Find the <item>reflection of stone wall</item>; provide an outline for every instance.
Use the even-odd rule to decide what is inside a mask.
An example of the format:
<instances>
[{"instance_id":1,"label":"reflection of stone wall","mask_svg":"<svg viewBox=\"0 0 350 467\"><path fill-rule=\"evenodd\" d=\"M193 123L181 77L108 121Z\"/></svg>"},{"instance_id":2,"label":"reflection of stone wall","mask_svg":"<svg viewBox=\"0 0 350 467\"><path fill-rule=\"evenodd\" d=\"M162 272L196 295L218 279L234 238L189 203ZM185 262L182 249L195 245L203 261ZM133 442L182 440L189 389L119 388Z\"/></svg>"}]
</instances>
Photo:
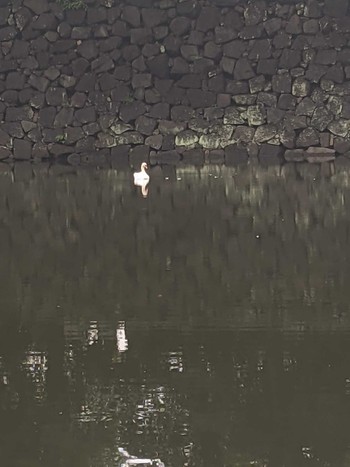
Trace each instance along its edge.
<instances>
[{"instance_id":1,"label":"reflection of stone wall","mask_svg":"<svg viewBox=\"0 0 350 467\"><path fill-rule=\"evenodd\" d=\"M129 154L133 163L151 156L152 161L175 162L182 159L203 160L205 149L213 159L229 161L257 156L262 161L278 160L283 154L286 160L328 160L349 150L350 110L350 49L348 45L350 30L349 0L309 0L304 3L233 0L141 0L129 0L126 4L111 0L88 1L85 9L64 11L57 3L49 3L45 0L22 0L0 8L0 159L39 159L100 151L106 156L127 158ZM325 148L319 153L313 147Z\"/></svg>"},{"instance_id":2,"label":"reflection of stone wall","mask_svg":"<svg viewBox=\"0 0 350 467\"><path fill-rule=\"evenodd\" d=\"M350 173L336 169L331 175L331 164L288 164L283 167L250 166L237 169L208 165L199 170L177 169L172 179L165 181L152 175L148 197L144 200L138 188L130 185L129 174L112 170L93 171L55 165L45 172L42 164L32 164L33 172L25 171L26 163L17 163L13 172L0 174L0 241L2 256L0 263L1 296L0 301L0 323L7 316L20 316L22 322L54 316L97 320L104 316L113 316L120 320L142 322L142 328L161 322L164 327L191 326L214 323L226 327L277 326L287 330L306 327L326 329L350 329L348 275L349 265Z\"/></svg>"}]
</instances>

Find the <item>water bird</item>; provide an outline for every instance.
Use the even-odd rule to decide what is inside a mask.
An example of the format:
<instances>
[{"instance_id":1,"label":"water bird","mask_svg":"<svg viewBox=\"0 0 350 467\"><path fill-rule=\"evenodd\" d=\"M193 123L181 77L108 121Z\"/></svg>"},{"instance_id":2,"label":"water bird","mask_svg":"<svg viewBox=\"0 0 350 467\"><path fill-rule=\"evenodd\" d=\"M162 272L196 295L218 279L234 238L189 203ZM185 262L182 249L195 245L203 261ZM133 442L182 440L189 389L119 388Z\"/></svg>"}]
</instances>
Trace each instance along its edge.
<instances>
[{"instance_id":1,"label":"water bird","mask_svg":"<svg viewBox=\"0 0 350 467\"><path fill-rule=\"evenodd\" d=\"M146 198L148 195L148 185L150 178L150 177L146 171L148 168L147 164L148 163L144 162L141 164L141 168L140 172L136 172L133 174L134 178L134 185L137 186L141 187L141 192L143 197Z\"/></svg>"},{"instance_id":2,"label":"water bird","mask_svg":"<svg viewBox=\"0 0 350 467\"><path fill-rule=\"evenodd\" d=\"M146 162L142 162L140 171L138 172L134 172L133 177L134 175L134 184L140 186L144 185L149 182L150 177L146 171L146 169L148 169L147 163Z\"/></svg>"}]
</instances>

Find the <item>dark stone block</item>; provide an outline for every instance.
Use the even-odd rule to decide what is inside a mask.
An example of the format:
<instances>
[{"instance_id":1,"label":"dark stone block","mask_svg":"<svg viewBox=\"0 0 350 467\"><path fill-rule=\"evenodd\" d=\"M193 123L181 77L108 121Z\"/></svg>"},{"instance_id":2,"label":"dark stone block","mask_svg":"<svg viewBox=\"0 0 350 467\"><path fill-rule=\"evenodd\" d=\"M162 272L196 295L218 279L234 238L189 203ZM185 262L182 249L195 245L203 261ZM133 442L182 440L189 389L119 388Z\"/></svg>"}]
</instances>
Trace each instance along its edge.
<instances>
[{"instance_id":1,"label":"dark stone block","mask_svg":"<svg viewBox=\"0 0 350 467\"><path fill-rule=\"evenodd\" d=\"M114 72L114 76L115 76L117 80L126 82L130 80L131 78L132 70L130 66L131 65L123 65L115 67Z\"/></svg>"},{"instance_id":2,"label":"dark stone block","mask_svg":"<svg viewBox=\"0 0 350 467\"><path fill-rule=\"evenodd\" d=\"M275 59L263 59L258 61L257 72L259 74L271 76L277 73L277 60Z\"/></svg>"},{"instance_id":3,"label":"dark stone block","mask_svg":"<svg viewBox=\"0 0 350 467\"><path fill-rule=\"evenodd\" d=\"M155 119L144 116L142 115L138 117L137 118L135 122L135 127L138 132L144 135L152 135L154 130L155 130L157 123Z\"/></svg>"},{"instance_id":4,"label":"dark stone block","mask_svg":"<svg viewBox=\"0 0 350 467\"><path fill-rule=\"evenodd\" d=\"M253 45L249 53L248 57L253 60L264 59L270 58L272 53L270 40L266 39L261 39L263 40L256 40Z\"/></svg>"},{"instance_id":5,"label":"dark stone block","mask_svg":"<svg viewBox=\"0 0 350 467\"><path fill-rule=\"evenodd\" d=\"M187 106L180 105L178 106L173 106L171 109L171 120L175 122L187 122L192 118L194 117L194 111L191 107Z\"/></svg>"},{"instance_id":6,"label":"dark stone block","mask_svg":"<svg viewBox=\"0 0 350 467\"><path fill-rule=\"evenodd\" d=\"M297 147L302 147L317 146L319 143L319 135L317 131L313 128L307 128L303 130L302 131L299 135L296 142Z\"/></svg>"},{"instance_id":7,"label":"dark stone block","mask_svg":"<svg viewBox=\"0 0 350 467\"><path fill-rule=\"evenodd\" d=\"M222 48L218 45L213 42L214 41L210 41L205 44L204 49L204 57L212 59L215 61L221 60L220 59L222 55Z\"/></svg>"},{"instance_id":8,"label":"dark stone block","mask_svg":"<svg viewBox=\"0 0 350 467\"><path fill-rule=\"evenodd\" d=\"M1 59L0 62L0 73L2 73L17 69L17 63L15 60L7 59L9 60L3 59Z\"/></svg>"},{"instance_id":9,"label":"dark stone block","mask_svg":"<svg viewBox=\"0 0 350 467\"><path fill-rule=\"evenodd\" d=\"M23 138L24 136L24 132L21 124L20 121L11 122L5 121L6 122L1 124L1 128L11 136L14 138Z\"/></svg>"},{"instance_id":10,"label":"dark stone block","mask_svg":"<svg viewBox=\"0 0 350 467\"><path fill-rule=\"evenodd\" d=\"M272 124L279 124L283 119L285 115L286 111L278 108L273 108L269 107L271 108L267 108L267 123Z\"/></svg>"},{"instance_id":11,"label":"dark stone block","mask_svg":"<svg viewBox=\"0 0 350 467\"><path fill-rule=\"evenodd\" d=\"M151 44L145 44L142 49L142 55L147 58L150 58L160 53L160 48L159 44L155 43Z\"/></svg>"},{"instance_id":12,"label":"dark stone block","mask_svg":"<svg viewBox=\"0 0 350 467\"><path fill-rule=\"evenodd\" d=\"M28 160L31 158L32 152L32 145L29 141L20 139L14 139L13 142L13 155L15 160Z\"/></svg>"},{"instance_id":13,"label":"dark stone block","mask_svg":"<svg viewBox=\"0 0 350 467\"><path fill-rule=\"evenodd\" d=\"M321 6L317 0L308 0L305 7L304 12L304 16L310 18L320 18L322 15L322 10Z\"/></svg>"},{"instance_id":14,"label":"dark stone block","mask_svg":"<svg viewBox=\"0 0 350 467\"><path fill-rule=\"evenodd\" d=\"M182 87L183 88L198 89L200 88L202 83L199 75L195 74L190 74L182 76L176 83L176 86Z\"/></svg>"},{"instance_id":15,"label":"dark stone block","mask_svg":"<svg viewBox=\"0 0 350 467\"><path fill-rule=\"evenodd\" d=\"M20 121L25 120L31 121L33 117L34 113L30 106L23 106L21 107L8 107L6 110L6 118L5 118L7 122L16 122Z\"/></svg>"},{"instance_id":16,"label":"dark stone block","mask_svg":"<svg viewBox=\"0 0 350 467\"><path fill-rule=\"evenodd\" d=\"M274 107L274 109L277 105L277 95L273 93L269 92L260 92L258 95L257 99L257 103L263 104L265 106L270 107Z\"/></svg>"},{"instance_id":17,"label":"dark stone block","mask_svg":"<svg viewBox=\"0 0 350 467\"><path fill-rule=\"evenodd\" d=\"M9 7L2 7L1 2L0 3L0 26L6 26L8 21L9 16L11 11Z\"/></svg>"},{"instance_id":18,"label":"dark stone block","mask_svg":"<svg viewBox=\"0 0 350 467\"><path fill-rule=\"evenodd\" d=\"M288 22L287 22L285 30L287 34L292 34L296 35L302 33L302 26L300 17L298 15L294 14L295 15L292 15Z\"/></svg>"},{"instance_id":19,"label":"dark stone block","mask_svg":"<svg viewBox=\"0 0 350 467\"><path fill-rule=\"evenodd\" d=\"M283 121L283 127L289 131L292 130L298 130L306 128L308 126L306 116L296 116L293 111L288 113L286 113L286 114Z\"/></svg>"},{"instance_id":20,"label":"dark stone block","mask_svg":"<svg viewBox=\"0 0 350 467\"><path fill-rule=\"evenodd\" d=\"M191 27L191 21L188 17L176 17L172 19L169 26L170 30L173 34L177 36L181 36L186 34L190 31Z\"/></svg>"},{"instance_id":21,"label":"dark stone block","mask_svg":"<svg viewBox=\"0 0 350 467\"><path fill-rule=\"evenodd\" d=\"M272 18L264 22L264 27L266 32L268 36L272 36L280 30L282 26L282 22L281 18Z\"/></svg>"},{"instance_id":22,"label":"dark stone block","mask_svg":"<svg viewBox=\"0 0 350 467\"><path fill-rule=\"evenodd\" d=\"M167 151L172 150L175 148L175 136L173 135L167 134L169 135L163 135L162 144L161 148L162 148L163 151Z\"/></svg>"},{"instance_id":23,"label":"dark stone block","mask_svg":"<svg viewBox=\"0 0 350 467\"><path fill-rule=\"evenodd\" d=\"M53 127L53 123L56 115L56 109L53 107L44 107L39 110L38 121L39 124L43 127L51 128Z\"/></svg>"},{"instance_id":24,"label":"dark stone block","mask_svg":"<svg viewBox=\"0 0 350 467\"><path fill-rule=\"evenodd\" d=\"M212 29L215 29L215 27L219 26L220 22L220 12L217 8L207 6L209 7L202 7L201 11L197 20L196 27L198 31L206 32Z\"/></svg>"},{"instance_id":25,"label":"dark stone block","mask_svg":"<svg viewBox=\"0 0 350 467\"><path fill-rule=\"evenodd\" d=\"M119 115L122 121L126 122L124 123L129 123L129 122L134 120L138 117L146 113L146 108L145 104L139 101L129 103L125 103L121 105Z\"/></svg>"},{"instance_id":26,"label":"dark stone block","mask_svg":"<svg viewBox=\"0 0 350 467\"><path fill-rule=\"evenodd\" d=\"M33 21L32 26L33 30L47 31L51 30L56 31L58 24L58 22L54 14L50 13L44 13L40 15L39 15L37 19Z\"/></svg>"},{"instance_id":27,"label":"dark stone block","mask_svg":"<svg viewBox=\"0 0 350 467\"><path fill-rule=\"evenodd\" d=\"M139 47L135 44L130 44L132 45L125 45L122 49L122 56L126 62L131 62L141 55L141 51Z\"/></svg>"},{"instance_id":28,"label":"dark stone block","mask_svg":"<svg viewBox=\"0 0 350 467\"><path fill-rule=\"evenodd\" d=\"M0 42L9 41L13 40L17 35L17 32L15 28L11 26L7 26L9 27L0 28Z\"/></svg>"},{"instance_id":29,"label":"dark stone block","mask_svg":"<svg viewBox=\"0 0 350 467\"><path fill-rule=\"evenodd\" d=\"M255 2L248 4L248 5L244 11L244 14L245 24L249 26L253 26L258 24L262 22L265 17L266 13L266 5L264 2L260 1L255 1Z\"/></svg>"},{"instance_id":30,"label":"dark stone block","mask_svg":"<svg viewBox=\"0 0 350 467\"><path fill-rule=\"evenodd\" d=\"M64 88L52 87L48 89L47 90L45 96L47 104L50 106L60 106L66 104L68 101L66 90Z\"/></svg>"},{"instance_id":31,"label":"dark stone block","mask_svg":"<svg viewBox=\"0 0 350 467\"><path fill-rule=\"evenodd\" d=\"M78 82L75 88L76 92L90 92L94 90L95 89L96 77L94 74L90 73L86 73Z\"/></svg>"},{"instance_id":32,"label":"dark stone block","mask_svg":"<svg viewBox=\"0 0 350 467\"><path fill-rule=\"evenodd\" d=\"M104 22L106 22L107 18L107 9L99 4L98 8L90 7L87 10L87 18L86 20L88 25Z\"/></svg>"},{"instance_id":33,"label":"dark stone block","mask_svg":"<svg viewBox=\"0 0 350 467\"><path fill-rule=\"evenodd\" d=\"M10 136L7 132L3 131L0 127L0 147L3 146L9 145L11 141L11 137Z\"/></svg>"},{"instance_id":34,"label":"dark stone block","mask_svg":"<svg viewBox=\"0 0 350 467\"><path fill-rule=\"evenodd\" d=\"M133 27L136 28L140 27L141 23L141 17L139 8L129 5L125 5L122 11L122 13L121 18Z\"/></svg>"},{"instance_id":35,"label":"dark stone block","mask_svg":"<svg viewBox=\"0 0 350 467\"><path fill-rule=\"evenodd\" d=\"M2 93L0 97L2 101L11 106L14 106L18 104L18 91L14 90L7 90Z\"/></svg>"},{"instance_id":36,"label":"dark stone block","mask_svg":"<svg viewBox=\"0 0 350 467\"><path fill-rule=\"evenodd\" d=\"M9 72L6 78L6 83L5 81L6 89L11 90L20 90L24 87L25 81L25 77L22 73L16 72Z\"/></svg>"},{"instance_id":37,"label":"dark stone block","mask_svg":"<svg viewBox=\"0 0 350 467\"><path fill-rule=\"evenodd\" d=\"M180 48L183 42L181 38L172 34L169 34L165 39L163 44L167 53L171 56L177 56L180 52ZM190 46L187 46L191 51L193 46L189 45ZM198 49L195 49L197 52L198 53Z\"/></svg>"},{"instance_id":38,"label":"dark stone block","mask_svg":"<svg viewBox=\"0 0 350 467\"><path fill-rule=\"evenodd\" d=\"M10 150L9 149L2 146L0 146L0 160L4 160L9 159L12 157L12 154Z\"/></svg>"},{"instance_id":39,"label":"dark stone block","mask_svg":"<svg viewBox=\"0 0 350 467\"><path fill-rule=\"evenodd\" d=\"M98 55L98 50L96 44L96 42L92 40L88 40L90 41L83 41L77 48L77 53L87 60L95 59Z\"/></svg>"},{"instance_id":40,"label":"dark stone block","mask_svg":"<svg viewBox=\"0 0 350 467\"><path fill-rule=\"evenodd\" d=\"M146 8L142 9L142 16L143 24L144 24L146 28L152 28L167 22L167 14L165 10L158 9L152 8Z\"/></svg>"},{"instance_id":41,"label":"dark stone block","mask_svg":"<svg viewBox=\"0 0 350 467\"><path fill-rule=\"evenodd\" d=\"M299 51L295 50L284 49L281 56L279 63L279 67L289 69L297 67L300 64L301 60L301 54Z\"/></svg>"},{"instance_id":42,"label":"dark stone block","mask_svg":"<svg viewBox=\"0 0 350 467\"><path fill-rule=\"evenodd\" d=\"M338 52L337 59L340 63L348 65L350 64L350 48L346 48Z\"/></svg>"},{"instance_id":43,"label":"dark stone block","mask_svg":"<svg viewBox=\"0 0 350 467\"><path fill-rule=\"evenodd\" d=\"M106 91L108 91L116 87L116 83L117 83L116 79L112 74L108 73L104 73L100 78L99 81L100 87L103 92Z\"/></svg>"},{"instance_id":44,"label":"dark stone block","mask_svg":"<svg viewBox=\"0 0 350 467\"><path fill-rule=\"evenodd\" d=\"M216 102L216 97L215 93L208 91L194 89L187 92L187 96L190 103L193 108L202 108L214 106Z\"/></svg>"},{"instance_id":45,"label":"dark stone block","mask_svg":"<svg viewBox=\"0 0 350 467\"><path fill-rule=\"evenodd\" d=\"M316 64L325 65L332 65L336 63L337 59L337 51L333 49L320 50L318 51L316 56L315 61Z\"/></svg>"},{"instance_id":46,"label":"dark stone block","mask_svg":"<svg viewBox=\"0 0 350 467\"><path fill-rule=\"evenodd\" d=\"M324 131L328 126L334 118L331 112L325 107L321 105L321 106L316 107L311 119L311 126L315 128L320 131Z\"/></svg>"},{"instance_id":47,"label":"dark stone block","mask_svg":"<svg viewBox=\"0 0 350 467\"><path fill-rule=\"evenodd\" d=\"M65 143L69 145L71 145L75 143L81 139L84 138L85 134L82 128L78 127L67 127L69 128L65 128Z\"/></svg>"},{"instance_id":48,"label":"dark stone block","mask_svg":"<svg viewBox=\"0 0 350 467\"><path fill-rule=\"evenodd\" d=\"M57 54L64 53L71 49L72 49L76 46L76 42L75 40L65 39L61 39L63 40L58 40L53 43L50 47L50 52L53 54Z\"/></svg>"},{"instance_id":49,"label":"dark stone block","mask_svg":"<svg viewBox=\"0 0 350 467\"><path fill-rule=\"evenodd\" d=\"M16 59L25 58L28 56L29 52L29 43L25 41L21 40L15 40L13 46L11 50L11 57Z\"/></svg>"},{"instance_id":50,"label":"dark stone block","mask_svg":"<svg viewBox=\"0 0 350 467\"><path fill-rule=\"evenodd\" d=\"M223 44L229 42L238 37L238 35L236 31L231 28L230 28L223 26L219 26L215 28L215 42L218 44Z\"/></svg>"},{"instance_id":51,"label":"dark stone block","mask_svg":"<svg viewBox=\"0 0 350 467\"><path fill-rule=\"evenodd\" d=\"M170 114L170 107L168 103L162 103L157 103L153 105L149 113L150 117L152 117L158 119L168 119Z\"/></svg>"},{"instance_id":52,"label":"dark stone block","mask_svg":"<svg viewBox=\"0 0 350 467\"><path fill-rule=\"evenodd\" d=\"M190 69L189 64L181 57L175 57L173 61L173 65L171 69L171 74L179 75L183 75L189 73Z\"/></svg>"},{"instance_id":53,"label":"dark stone block","mask_svg":"<svg viewBox=\"0 0 350 467\"><path fill-rule=\"evenodd\" d=\"M76 60L72 61L71 65L73 74L75 77L79 77L83 75L86 72L90 65L88 60L84 58L80 57L82 58L77 58Z\"/></svg>"},{"instance_id":54,"label":"dark stone block","mask_svg":"<svg viewBox=\"0 0 350 467\"><path fill-rule=\"evenodd\" d=\"M234 79L239 81L242 80L247 80L254 77L255 73L252 68L251 64L248 59L244 58L242 58L237 61L234 71Z\"/></svg>"},{"instance_id":55,"label":"dark stone block","mask_svg":"<svg viewBox=\"0 0 350 467\"><path fill-rule=\"evenodd\" d=\"M214 61L210 59L206 58L200 58L196 60L195 60L192 66L193 66L193 72L196 73L200 74L202 76L208 76L210 72L215 70L216 68Z\"/></svg>"},{"instance_id":56,"label":"dark stone block","mask_svg":"<svg viewBox=\"0 0 350 467\"><path fill-rule=\"evenodd\" d=\"M324 14L325 14L332 17L341 17L346 16L348 12L349 2L348 0L325 0L324 9Z\"/></svg>"},{"instance_id":57,"label":"dark stone block","mask_svg":"<svg viewBox=\"0 0 350 467\"><path fill-rule=\"evenodd\" d=\"M115 36L123 37L123 38L131 36L130 35L129 29L128 27L126 23L126 22L118 20L116 21L115 21L112 27L112 34Z\"/></svg>"},{"instance_id":58,"label":"dark stone block","mask_svg":"<svg viewBox=\"0 0 350 467\"><path fill-rule=\"evenodd\" d=\"M281 32L275 36L273 40L273 45L276 49L280 49L289 48L291 45L291 35L285 33L285 32Z\"/></svg>"},{"instance_id":59,"label":"dark stone block","mask_svg":"<svg viewBox=\"0 0 350 467\"><path fill-rule=\"evenodd\" d=\"M127 161L128 161L128 158L130 150L130 145L120 145L111 148L111 152L110 155L112 159L121 159Z\"/></svg>"},{"instance_id":60,"label":"dark stone block","mask_svg":"<svg viewBox=\"0 0 350 467\"><path fill-rule=\"evenodd\" d=\"M149 160L149 154L150 150L149 146L145 145L138 145L135 147L130 149L129 156L129 162L131 166L135 168L139 168L140 164L145 161L148 162Z\"/></svg>"},{"instance_id":61,"label":"dark stone block","mask_svg":"<svg viewBox=\"0 0 350 467\"><path fill-rule=\"evenodd\" d=\"M115 65L114 64L113 60L107 55L101 55L96 58L96 59L92 61L91 66L91 70L96 73L100 73L109 71L113 69Z\"/></svg>"},{"instance_id":62,"label":"dark stone block","mask_svg":"<svg viewBox=\"0 0 350 467\"><path fill-rule=\"evenodd\" d=\"M198 3L191 0L186 0L179 3L178 2L176 6L177 10L177 14L187 16L191 18L196 18L200 14L201 8L200 10L200 6Z\"/></svg>"},{"instance_id":63,"label":"dark stone block","mask_svg":"<svg viewBox=\"0 0 350 467\"><path fill-rule=\"evenodd\" d=\"M248 153L247 148L240 144L232 144L227 146L226 146L224 150L225 160L225 164L228 165L233 165L233 166L247 163L248 159Z\"/></svg>"},{"instance_id":64,"label":"dark stone block","mask_svg":"<svg viewBox=\"0 0 350 467\"><path fill-rule=\"evenodd\" d=\"M238 34L240 38L246 40L257 39L261 37L263 35L264 29L262 24L258 24L260 25L248 26L244 27Z\"/></svg>"},{"instance_id":65,"label":"dark stone block","mask_svg":"<svg viewBox=\"0 0 350 467\"><path fill-rule=\"evenodd\" d=\"M280 93L291 93L292 86L292 82L291 77L289 74L285 73L277 75L276 75L272 77L272 88L273 92Z\"/></svg>"},{"instance_id":66,"label":"dark stone block","mask_svg":"<svg viewBox=\"0 0 350 467\"><path fill-rule=\"evenodd\" d=\"M146 61L148 68L153 75L159 78L166 78L168 77L170 72L169 63L169 59L168 55L164 54L162 54L150 59Z\"/></svg>"},{"instance_id":67,"label":"dark stone block","mask_svg":"<svg viewBox=\"0 0 350 467\"><path fill-rule=\"evenodd\" d=\"M328 69L328 67L324 65L317 65L311 64L307 70L305 74L305 77L310 81L314 83L318 83L321 78L327 73Z\"/></svg>"},{"instance_id":68,"label":"dark stone block","mask_svg":"<svg viewBox=\"0 0 350 467\"><path fill-rule=\"evenodd\" d=\"M86 16L86 11L85 9L73 10L67 9L66 12L66 20L69 25L74 26L78 26L83 24L85 20Z\"/></svg>"},{"instance_id":69,"label":"dark stone block","mask_svg":"<svg viewBox=\"0 0 350 467\"><path fill-rule=\"evenodd\" d=\"M217 93L220 93L225 91L225 86L226 82L224 76L222 75L217 75L217 76L210 78L209 78L207 82L208 90L213 91Z\"/></svg>"},{"instance_id":70,"label":"dark stone block","mask_svg":"<svg viewBox=\"0 0 350 467\"><path fill-rule=\"evenodd\" d=\"M85 107L81 109L76 110L74 114L75 119L79 122L83 124L96 121L96 114L95 107L90 106L92 107Z\"/></svg>"},{"instance_id":71,"label":"dark stone block","mask_svg":"<svg viewBox=\"0 0 350 467\"><path fill-rule=\"evenodd\" d=\"M64 107L62 109L58 111L55 117L54 122L54 128L63 128L70 125L71 124L73 119L74 109L70 108Z\"/></svg>"}]
</instances>

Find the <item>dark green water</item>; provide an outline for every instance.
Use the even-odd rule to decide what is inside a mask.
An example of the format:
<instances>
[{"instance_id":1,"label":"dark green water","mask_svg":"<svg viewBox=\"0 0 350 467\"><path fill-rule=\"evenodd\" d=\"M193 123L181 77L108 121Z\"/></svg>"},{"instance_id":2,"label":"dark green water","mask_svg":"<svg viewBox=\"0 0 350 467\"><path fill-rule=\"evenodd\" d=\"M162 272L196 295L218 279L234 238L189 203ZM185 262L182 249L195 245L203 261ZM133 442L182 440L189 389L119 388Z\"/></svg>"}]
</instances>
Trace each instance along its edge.
<instances>
[{"instance_id":1,"label":"dark green water","mask_svg":"<svg viewBox=\"0 0 350 467\"><path fill-rule=\"evenodd\" d=\"M163 174L153 170L147 198L132 183L129 171L17 165L14 173L0 166L0 467L112 467L121 465L118 448L123 447L136 456L162 459L166 467L218 466L350 466L350 267L350 172L328 166L302 166L230 168L219 167L167 169Z\"/></svg>"}]
</instances>

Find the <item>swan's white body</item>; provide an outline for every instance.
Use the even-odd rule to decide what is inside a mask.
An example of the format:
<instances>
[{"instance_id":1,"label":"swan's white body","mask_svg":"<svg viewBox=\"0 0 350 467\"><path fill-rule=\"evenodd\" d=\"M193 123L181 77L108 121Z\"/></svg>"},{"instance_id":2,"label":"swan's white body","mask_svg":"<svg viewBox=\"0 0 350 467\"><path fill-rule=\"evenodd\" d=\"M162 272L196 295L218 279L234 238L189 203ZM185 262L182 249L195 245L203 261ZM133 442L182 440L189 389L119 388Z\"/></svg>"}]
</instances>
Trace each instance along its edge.
<instances>
[{"instance_id":1,"label":"swan's white body","mask_svg":"<svg viewBox=\"0 0 350 467\"><path fill-rule=\"evenodd\" d=\"M134 178L134 184L140 186L144 185L148 183L150 178L146 171L147 167L148 168L146 163L144 161L141 165L141 169L140 172L136 172L133 174Z\"/></svg>"}]
</instances>

